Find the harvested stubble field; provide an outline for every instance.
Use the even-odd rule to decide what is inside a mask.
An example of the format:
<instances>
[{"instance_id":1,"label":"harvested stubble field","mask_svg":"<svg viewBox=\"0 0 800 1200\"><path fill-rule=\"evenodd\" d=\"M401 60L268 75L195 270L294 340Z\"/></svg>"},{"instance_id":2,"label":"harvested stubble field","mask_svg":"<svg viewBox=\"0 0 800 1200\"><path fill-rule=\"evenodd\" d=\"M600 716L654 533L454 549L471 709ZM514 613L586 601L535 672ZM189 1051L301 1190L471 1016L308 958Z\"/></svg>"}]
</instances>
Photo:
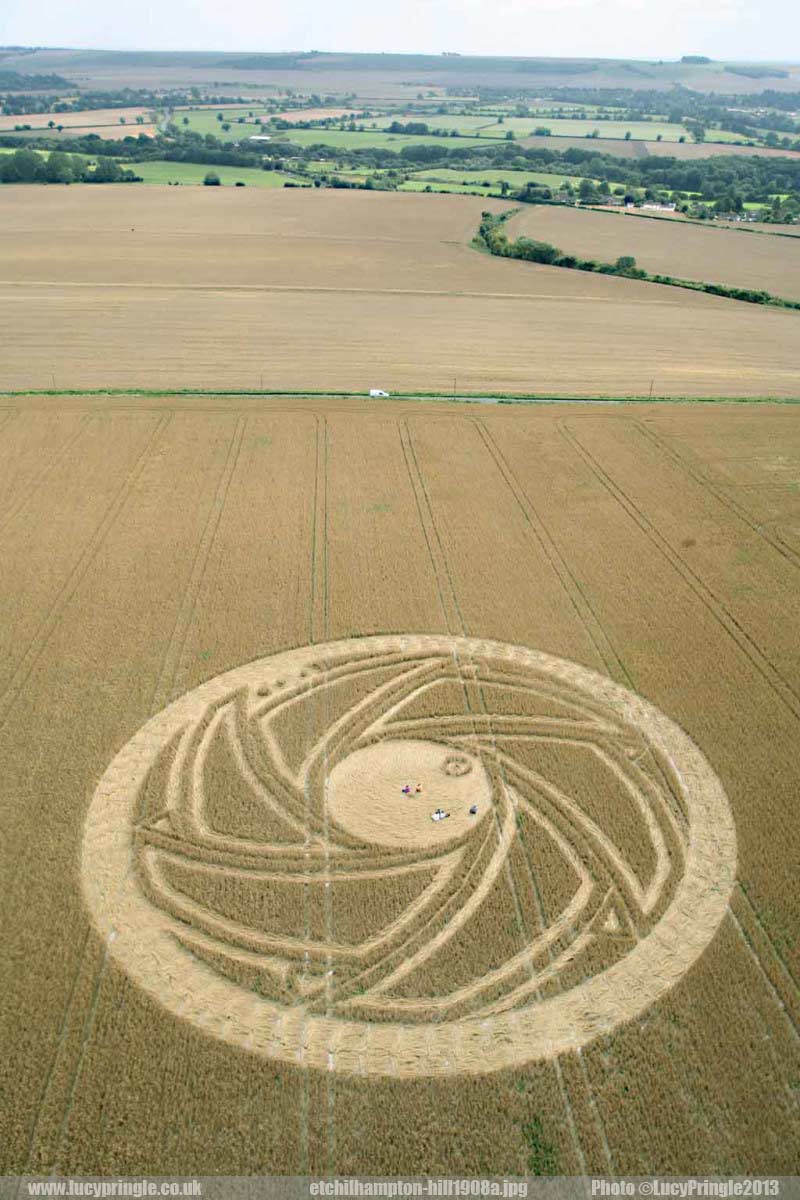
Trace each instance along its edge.
<instances>
[{"instance_id":1,"label":"harvested stubble field","mask_svg":"<svg viewBox=\"0 0 800 1200\"><path fill-rule=\"evenodd\" d=\"M796 160L800 155L797 151L761 146L751 146L717 142L687 143L676 145L663 142L646 143L648 154L659 156L671 156L683 159L700 159L710 157L740 155L762 157L782 157Z\"/></svg>"},{"instance_id":2,"label":"harvested stubble field","mask_svg":"<svg viewBox=\"0 0 800 1200\"><path fill-rule=\"evenodd\" d=\"M286 1173L792 1173L799 1136L797 743L800 714L800 410L791 406L455 407L348 401L51 398L4 401L0 407L2 926L2 1167L5 1172L233 1174ZM453 808L451 826L426 819L435 801ZM581 989L598 982L589 1012Z\"/></svg>"},{"instance_id":3,"label":"harvested stubble field","mask_svg":"<svg viewBox=\"0 0 800 1200\"><path fill-rule=\"evenodd\" d=\"M149 127L151 114L147 109L139 107L125 108L99 109L62 112L50 112L30 114L22 116L0 114L0 132L13 131L17 125L28 124L34 129L48 129L50 120L57 126L63 126L65 130L92 129L108 126L114 127L115 132L128 126L132 127L131 132L140 132L140 127L136 125L137 118L142 117Z\"/></svg>"},{"instance_id":4,"label":"harvested stubble field","mask_svg":"<svg viewBox=\"0 0 800 1200\"><path fill-rule=\"evenodd\" d=\"M673 157L679 159L701 159L723 155L738 155L798 158L798 152L758 146L749 146L732 143L661 141L624 141L624 131L620 139L555 136L532 136L520 140L519 144L524 147L549 149L561 151L574 148L612 155L621 158L634 158L652 155ZM543 118L542 125L548 124Z\"/></svg>"},{"instance_id":5,"label":"harvested stubble field","mask_svg":"<svg viewBox=\"0 0 800 1200\"><path fill-rule=\"evenodd\" d=\"M787 299L800 299L800 240L759 236L742 236L741 230L719 228L714 224L703 225L668 219L648 219L619 212L598 212L553 206L527 206L507 223L509 237L522 235L554 244L564 251L588 259L614 263L619 256L633 255L638 266L650 272L688 279L763 290Z\"/></svg>"},{"instance_id":6,"label":"harvested stubble field","mask_svg":"<svg viewBox=\"0 0 800 1200\"><path fill-rule=\"evenodd\" d=\"M5 336L0 376L1 389L116 387L365 391L376 386L395 391L452 392L454 376L460 391L619 395L657 395L796 395L798 315L637 282L491 258L470 248L483 208L502 209L502 202L469 197L254 189L170 189L97 185L90 189L4 187L0 196L0 315Z\"/></svg>"},{"instance_id":7,"label":"harvested stubble field","mask_svg":"<svg viewBox=\"0 0 800 1200\"><path fill-rule=\"evenodd\" d=\"M31 139L71 141L77 137L86 137L90 135L96 135L103 140L114 141L129 137L137 138L141 135L150 138L156 136L157 128L154 124L109 125L74 127L70 128L64 127L60 132L57 128L37 127L18 134L13 130L6 130L3 136L16 137L27 144Z\"/></svg>"},{"instance_id":8,"label":"harvested stubble field","mask_svg":"<svg viewBox=\"0 0 800 1200\"><path fill-rule=\"evenodd\" d=\"M755 221L751 222L721 221L720 224L727 228L735 229L741 232L752 232L777 236L784 236L800 238L800 224L790 224L763 222Z\"/></svg>"}]
</instances>

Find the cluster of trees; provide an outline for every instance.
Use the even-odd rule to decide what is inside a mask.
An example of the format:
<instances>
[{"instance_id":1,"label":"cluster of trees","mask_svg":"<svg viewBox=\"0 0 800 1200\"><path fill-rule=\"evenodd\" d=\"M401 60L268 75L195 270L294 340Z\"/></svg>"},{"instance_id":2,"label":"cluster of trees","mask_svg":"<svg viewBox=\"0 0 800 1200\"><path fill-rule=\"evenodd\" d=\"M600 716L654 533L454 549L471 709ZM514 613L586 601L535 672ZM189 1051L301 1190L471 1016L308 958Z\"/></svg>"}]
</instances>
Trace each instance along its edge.
<instances>
[{"instance_id":1,"label":"cluster of trees","mask_svg":"<svg viewBox=\"0 0 800 1200\"><path fill-rule=\"evenodd\" d=\"M431 131L427 123L421 122L412 122L402 123L395 120L388 127L387 132L393 134L428 135Z\"/></svg>"},{"instance_id":2,"label":"cluster of trees","mask_svg":"<svg viewBox=\"0 0 800 1200\"><path fill-rule=\"evenodd\" d=\"M4 115L31 115L47 112L66 112L135 107L156 107L162 103L157 93L147 89L127 89L108 91L88 91L67 99L44 95L5 94L0 99L0 109Z\"/></svg>"},{"instance_id":3,"label":"cluster of trees","mask_svg":"<svg viewBox=\"0 0 800 1200\"><path fill-rule=\"evenodd\" d=\"M522 236L510 242L502 226L511 214L495 214L483 211L477 239L494 255L572 269L608 274L623 275L630 278L644 279L648 277L646 272L637 267L635 257L622 255L614 264L582 259L574 255L566 254L552 244Z\"/></svg>"},{"instance_id":4,"label":"cluster of trees","mask_svg":"<svg viewBox=\"0 0 800 1200\"><path fill-rule=\"evenodd\" d=\"M74 182L99 183L134 182L141 180L133 171L121 168L115 160L109 157L101 158L92 166L83 157L55 150L45 156L31 149L24 148L0 158L0 184L23 183L44 183L69 184Z\"/></svg>"},{"instance_id":5,"label":"cluster of trees","mask_svg":"<svg viewBox=\"0 0 800 1200\"><path fill-rule=\"evenodd\" d=\"M13 70L3 69L0 73L0 93L8 91L24 92L41 90L68 89L70 85L67 80L56 74L23 74Z\"/></svg>"},{"instance_id":6,"label":"cluster of trees","mask_svg":"<svg viewBox=\"0 0 800 1200\"><path fill-rule=\"evenodd\" d=\"M0 110L5 115L30 115L46 112L69 112L132 107L159 108L166 102L172 108L202 103L226 105L248 103L243 97L203 93L199 88L171 91L166 98L162 92L146 88L83 91L76 95L72 87L63 80L59 82L65 85L68 93L67 97L20 92L19 95L5 88L2 81L9 72L0 72Z\"/></svg>"},{"instance_id":7,"label":"cluster of trees","mask_svg":"<svg viewBox=\"0 0 800 1200\"><path fill-rule=\"evenodd\" d=\"M510 242L502 226L512 213L496 214L484 211L475 242L493 255L517 259L565 268L642 280L715 295L751 303L800 310L800 302L776 297L765 291L689 280L660 274L652 274L638 267L634 256L621 256L613 263L584 259L563 252L552 244L522 236Z\"/></svg>"}]
</instances>

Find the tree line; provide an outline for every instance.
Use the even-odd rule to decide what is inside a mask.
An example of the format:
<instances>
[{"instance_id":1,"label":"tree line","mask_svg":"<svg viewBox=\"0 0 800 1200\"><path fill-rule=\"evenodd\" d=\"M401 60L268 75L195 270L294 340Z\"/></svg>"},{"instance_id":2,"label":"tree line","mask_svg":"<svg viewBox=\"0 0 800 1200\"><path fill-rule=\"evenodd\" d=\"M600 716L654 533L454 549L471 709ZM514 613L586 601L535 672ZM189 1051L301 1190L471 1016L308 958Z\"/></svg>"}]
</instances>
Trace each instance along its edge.
<instances>
[{"instance_id":1,"label":"tree line","mask_svg":"<svg viewBox=\"0 0 800 1200\"><path fill-rule=\"evenodd\" d=\"M57 150L52 151L46 156L28 148L24 148L0 157L0 184L51 183L55 184L136 182L142 179L132 170L121 168L117 161L108 157L100 157L93 166L80 156Z\"/></svg>"},{"instance_id":2,"label":"tree line","mask_svg":"<svg viewBox=\"0 0 800 1200\"><path fill-rule=\"evenodd\" d=\"M613 263L581 258L564 252L552 244L523 236L510 241L503 227L505 223L517 210L510 210L499 215L484 210L474 244L495 256L518 259L563 268L623 277L672 286L761 305L800 310L800 302L775 296L764 290L745 288L684 279L667 275L650 273L638 267L634 256L621 256Z\"/></svg>"},{"instance_id":3,"label":"tree line","mask_svg":"<svg viewBox=\"0 0 800 1200\"><path fill-rule=\"evenodd\" d=\"M263 144L254 145L245 137L235 143L171 125L168 136L131 136L111 141L92 135L57 139L35 138L36 149L69 151L98 158L111 157L130 162L160 160L227 166L281 169L287 164L296 170L322 157L336 165L334 169L395 171L399 178L403 172L438 167L475 171L504 169L583 177L587 184L579 198L589 202L609 193L612 184L625 195L643 192L646 199L671 199L701 207L694 215L710 215L712 205L717 211L738 212L749 202L767 206L766 219L785 221L800 218L800 158L735 155L686 161L670 156L625 160L589 147L572 147L564 151L544 147L528 148L502 141L476 146L459 146L457 140L443 139L431 145L411 142L398 150L381 147L345 148L322 143L306 146L293 144L290 136L272 142L266 155ZM19 147L20 136L0 136L0 146ZM537 199L536 190L529 190L518 198L528 201Z\"/></svg>"}]
</instances>

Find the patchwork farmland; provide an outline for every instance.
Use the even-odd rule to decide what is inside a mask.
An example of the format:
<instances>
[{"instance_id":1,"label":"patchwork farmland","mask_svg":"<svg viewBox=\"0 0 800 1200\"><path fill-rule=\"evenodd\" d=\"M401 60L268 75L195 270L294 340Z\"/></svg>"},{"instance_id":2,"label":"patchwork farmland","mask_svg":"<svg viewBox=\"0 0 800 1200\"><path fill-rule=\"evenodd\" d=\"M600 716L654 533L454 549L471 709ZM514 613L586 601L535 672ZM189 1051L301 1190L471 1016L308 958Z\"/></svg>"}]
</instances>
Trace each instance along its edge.
<instances>
[{"instance_id":1,"label":"patchwork farmland","mask_svg":"<svg viewBox=\"0 0 800 1200\"><path fill-rule=\"evenodd\" d=\"M0 404L0 504L2 920L8 962L0 1011L4 1044L22 1049L0 1062L3 1093L16 1096L0 1127L4 1172L227 1174L426 1173L792 1173L798 1136L797 745L799 687L800 421L793 405L470 406L279 397L74 396L4 398Z\"/></svg>"}]
</instances>

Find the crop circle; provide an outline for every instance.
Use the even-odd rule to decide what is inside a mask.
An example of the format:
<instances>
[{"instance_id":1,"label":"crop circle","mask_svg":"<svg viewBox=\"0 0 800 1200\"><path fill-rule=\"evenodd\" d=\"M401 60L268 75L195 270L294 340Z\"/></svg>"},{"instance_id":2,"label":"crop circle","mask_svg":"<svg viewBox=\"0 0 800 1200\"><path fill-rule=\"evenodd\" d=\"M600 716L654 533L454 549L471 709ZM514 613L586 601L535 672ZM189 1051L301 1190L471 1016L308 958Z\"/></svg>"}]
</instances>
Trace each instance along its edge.
<instances>
[{"instance_id":1,"label":"crop circle","mask_svg":"<svg viewBox=\"0 0 800 1200\"><path fill-rule=\"evenodd\" d=\"M631 691L577 664L526 648L473 638L410 634L352 639L290 650L228 671L186 694L146 723L110 763L93 796L84 831L81 876L86 905L111 957L160 1005L205 1033L266 1057L352 1074L414 1076L485 1072L573 1051L639 1015L683 978L709 945L727 908L736 868L735 831L723 787L699 749L672 720Z\"/></svg>"}]
</instances>

